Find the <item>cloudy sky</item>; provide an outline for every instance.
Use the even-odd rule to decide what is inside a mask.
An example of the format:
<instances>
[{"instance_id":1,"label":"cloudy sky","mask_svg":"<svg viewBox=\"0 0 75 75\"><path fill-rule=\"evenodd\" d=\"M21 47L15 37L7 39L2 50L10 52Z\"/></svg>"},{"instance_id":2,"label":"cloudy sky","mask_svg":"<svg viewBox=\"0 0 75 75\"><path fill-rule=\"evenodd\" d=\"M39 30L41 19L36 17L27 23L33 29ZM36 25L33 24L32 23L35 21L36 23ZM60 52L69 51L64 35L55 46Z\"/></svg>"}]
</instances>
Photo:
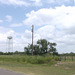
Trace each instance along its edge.
<instances>
[{"instance_id":1,"label":"cloudy sky","mask_svg":"<svg viewBox=\"0 0 75 75\"><path fill-rule=\"evenodd\" d=\"M47 39L48 41L57 43L57 50L59 53L74 52L75 52L75 0L0 0L0 51L4 51L2 52L8 51L8 41L7 37L10 36L14 37L13 38L13 50L16 51L16 50L20 51L24 51L24 46L27 46L30 42L31 44L31 26L34 25L34 45L38 39Z\"/></svg>"}]
</instances>

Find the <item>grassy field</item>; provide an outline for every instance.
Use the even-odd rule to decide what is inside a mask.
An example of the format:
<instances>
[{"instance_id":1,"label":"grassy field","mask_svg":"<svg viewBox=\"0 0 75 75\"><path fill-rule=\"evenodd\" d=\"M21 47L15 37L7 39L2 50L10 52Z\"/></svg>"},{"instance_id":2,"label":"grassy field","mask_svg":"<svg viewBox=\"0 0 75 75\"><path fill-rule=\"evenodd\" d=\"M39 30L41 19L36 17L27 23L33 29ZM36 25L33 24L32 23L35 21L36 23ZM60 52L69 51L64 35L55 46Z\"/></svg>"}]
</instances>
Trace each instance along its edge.
<instances>
[{"instance_id":1,"label":"grassy field","mask_svg":"<svg viewBox=\"0 0 75 75\"><path fill-rule=\"evenodd\" d=\"M63 62L62 61L61 62L57 62L56 64L50 65L50 64L30 64L30 63L22 63L22 62L20 62L20 60L18 60L20 63L18 63L14 61L15 59L14 58L12 62L10 61L9 63L7 59L3 59L3 58L7 58L8 56L0 56L0 57L4 57L1 59L1 58L0 58L0 68L8 69L9 70L17 71L18 72L24 73L28 75L75 75L75 61L72 62L72 61L63 61ZM11 58L12 56L10 56ZM2 61L2 59L4 60ZM6 61L5 61L6 60ZM54 62L54 61L53 62Z\"/></svg>"}]
</instances>

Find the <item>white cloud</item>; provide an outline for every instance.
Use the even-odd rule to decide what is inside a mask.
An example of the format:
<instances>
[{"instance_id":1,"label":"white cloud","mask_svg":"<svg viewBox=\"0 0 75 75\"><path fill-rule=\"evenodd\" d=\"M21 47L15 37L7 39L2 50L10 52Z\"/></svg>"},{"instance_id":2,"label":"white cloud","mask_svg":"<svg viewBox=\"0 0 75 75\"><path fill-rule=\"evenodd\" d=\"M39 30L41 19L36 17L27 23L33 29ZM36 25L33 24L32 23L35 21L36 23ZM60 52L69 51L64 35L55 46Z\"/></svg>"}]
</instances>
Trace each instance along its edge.
<instances>
[{"instance_id":1,"label":"white cloud","mask_svg":"<svg viewBox=\"0 0 75 75\"><path fill-rule=\"evenodd\" d=\"M40 0L29 0L33 2L33 5L31 6L42 6L42 1Z\"/></svg>"},{"instance_id":2,"label":"white cloud","mask_svg":"<svg viewBox=\"0 0 75 75\"><path fill-rule=\"evenodd\" d=\"M63 1L59 0L0 0L0 3L8 5L12 5L23 6L41 6L45 5L46 7L46 4L51 5L53 4L54 6L59 5L66 5L73 4L74 0L61 0Z\"/></svg>"},{"instance_id":3,"label":"white cloud","mask_svg":"<svg viewBox=\"0 0 75 75\"><path fill-rule=\"evenodd\" d=\"M60 6L62 7L57 7L54 9L51 8L47 9L41 9L37 11L31 11L30 13L26 14L27 19L26 19L22 22L26 25L33 25L31 24L39 26L45 25L49 25L47 24L52 25L57 25L55 26L61 29L70 28L75 26L75 20L74 22L75 18L75 13L74 15L75 11L75 7L72 7L68 6L70 7Z\"/></svg>"},{"instance_id":4,"label":"white cloud","mask_svg":"<svg viewBox=\"0 0 75 75\"><path fill-rule=\"evenodd\" d=\"M40 35L41 38L44 38L50 40L48 39L53 39L55 35L54 32L55 34L55 27L50 25L45 25L47 26L44 26L40 28L35 32Z\"/></svg>"},{"instance_id":5,"label":"white cloud","mask_svg":"<svg viewBox=\"0 0 75 75\"><path fill-rule=\"evenodd\" d=\"M30 4L28 3L23 0L0 0L0 3L8 5L14 5L23 6L21 5L25 6L28 6Z\"/></svg>"},{"instance_id":6,"label":"white cloud","mask_svg":"<svg viewBox=\"0 0 75 75\"><path fill-rule=\"evenodd\" d=\"M11 22L12 20L12 16L8 15L6 17L7 20L5 21Z\"/></svg>"},{"instance_id":7,"label":"white cloud","mask_svg":"<svg viewBox=\"0 0 75 75\"><path fill-rule=\"evenodd\" d=\"M12 29L3 27L0 26L0 34L1 36L0 36L0 41L3 41L4 40L5 41L7 39L8 36L13 36L15 38L17 34L17 33L16 33ZM5 40L4 39L5 39Z\"/></svg>"},{"instance_id":8,"label":"white cloud","mask_svg":"<svg viewBox=\"0 0 75 75\"><path fill-rule=\"evenodd\" d=\"M22 26L22 23L13 23L15 24L11 24L10 27L18 27Z\"/></svg>"},{"instance_id":9,"label":"white cloud","mask_svg":"<svg viewBox=\"0 0 75 75\"><path fill-rule=\"evenodd\" d=\"M50 23L52 20L53 15L52 17L50 12L49 14L50 11L47 9L41 9L39 10L35 12L36 11L31 11L31 13L29 13L25 16L27 16L27 19L23 21L24 23L24 24L28 25L29 24L30 25L35 24L36 25L40 25L38 26L45 24L50 24ZM49 21L50 21L50 22L49 23Z\"/></svg>"}]
</instances>

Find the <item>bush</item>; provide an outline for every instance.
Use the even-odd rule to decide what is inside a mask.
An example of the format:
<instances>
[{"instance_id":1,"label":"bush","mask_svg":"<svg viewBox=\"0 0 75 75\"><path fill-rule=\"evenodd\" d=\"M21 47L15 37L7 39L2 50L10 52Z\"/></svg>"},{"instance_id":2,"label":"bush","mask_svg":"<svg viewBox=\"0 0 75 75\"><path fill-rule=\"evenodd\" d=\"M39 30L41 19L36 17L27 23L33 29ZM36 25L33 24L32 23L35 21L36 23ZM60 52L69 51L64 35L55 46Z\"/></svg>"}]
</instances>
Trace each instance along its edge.
<instances>
[{"instance_id":1,"label":"bush","mask_svg":"<svg viewBox=\"0 0 75 75\"><path fill-rule=\"evenodd\" d=\"M25 62L26 61L25 58L22 58L22 62Z\"/></svg>"},{"instance_id":2,"label":"bush","mask_svg":"<svg viewBox=\"0 0 75 75\"><path fill-rule=\"evenodd\" d=\"M60 61L60 58L57 56L54 57L55 61Z\"/></svg>"},{"instance_id":3,"label":"bush","mask_svg":"<svg viewBox=\"0 0 75 75\"><path fill-rule=\"evenodd\" d=\"M52 65L56 64L56 61L53 59L47 64Z\"/></svg>"},{"instance_id":4,"label":"bush","mask_svg":"<svg viewBox=\"0 0 75 75\"><path fill-rule=\"evenodd\" d=\"M40 58L37 59L37 64L44 64L45 63L44 59L40 57Z\"/></svg>"},{"instance_id":5,"label":"bush","mask_svg":"<svg viewBox=\"0 0 75 75\"><path fill-rule=\"evenodd\" d=\"M51 62L51 61L53 58L49 56L46 56L44 59L45 63L47 63Z\"/></svg>"}]
</instances>

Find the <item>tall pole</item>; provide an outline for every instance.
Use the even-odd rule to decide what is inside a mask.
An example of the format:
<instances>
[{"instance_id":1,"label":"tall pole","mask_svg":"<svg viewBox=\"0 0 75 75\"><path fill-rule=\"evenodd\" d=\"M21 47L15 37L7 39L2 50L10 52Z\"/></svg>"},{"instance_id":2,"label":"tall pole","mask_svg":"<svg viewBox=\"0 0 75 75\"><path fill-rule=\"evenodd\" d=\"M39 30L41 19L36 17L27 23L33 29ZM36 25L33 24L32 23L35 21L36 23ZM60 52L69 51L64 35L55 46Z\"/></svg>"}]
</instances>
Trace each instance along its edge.
<instances>
[{"instance_id":1,"label":"tall pole","mask_svg":"<svg viewBox=\"0 0 75 75\"><path fill-rule=\"evenodd\" d=\"M32 24L32 57L33 55L33 33L34 31L33 30L34 26Z\"/></svg>"}]
</instances>

